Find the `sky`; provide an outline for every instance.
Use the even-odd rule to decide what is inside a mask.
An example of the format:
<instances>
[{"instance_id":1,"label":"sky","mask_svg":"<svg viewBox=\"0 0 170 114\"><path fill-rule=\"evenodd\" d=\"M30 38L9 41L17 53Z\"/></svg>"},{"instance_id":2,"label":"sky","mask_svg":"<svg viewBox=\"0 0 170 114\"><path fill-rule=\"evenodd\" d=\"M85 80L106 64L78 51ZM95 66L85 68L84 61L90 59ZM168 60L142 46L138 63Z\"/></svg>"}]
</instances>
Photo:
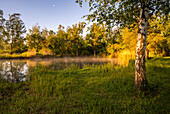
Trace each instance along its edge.
<instances>
[{"instance_id":1,"label":"sky","mask_svg":"<svg viewBox=\"0 0 170 114\"><path fill-rule=\"evenodd\" d=\"M7 19L10 17L7 15L15 13L20 13L21 15L20 19L21 18L25 24L27 30L37 23L40 25L41 29L45 27L49 30L53 30L56 32L59 25L60 24L64 26L65 28L74 24L85 21L85 19L81 17L89 13L88 3L84 3L82 8L78 5L80 4L75 3L75 0L0 0L0 9L3 10L5 19Z\"/></svg>"}]
</instances>

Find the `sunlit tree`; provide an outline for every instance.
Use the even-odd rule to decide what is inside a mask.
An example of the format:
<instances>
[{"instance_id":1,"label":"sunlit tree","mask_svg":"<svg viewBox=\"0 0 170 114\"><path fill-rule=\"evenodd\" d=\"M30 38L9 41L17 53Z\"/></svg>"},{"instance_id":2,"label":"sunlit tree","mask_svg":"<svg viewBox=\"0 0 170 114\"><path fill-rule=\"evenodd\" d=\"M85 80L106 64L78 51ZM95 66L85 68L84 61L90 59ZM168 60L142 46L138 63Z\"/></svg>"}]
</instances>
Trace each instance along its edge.
<instances>
[{"instance_id":1,"label":"sunlit tree","mask_svg":"<svg viewBox=\"0 0 170 114\"><path fill-rule=\"evenodd\" d=\"M88 20L93 21L97 20L97 22L101 23L105 22L108 25L114 26L117 25L129 27L133 24L134 25L138 24L138 30L137 43L136 50L135 69L135 87L139 90L144 87L145 87L147 83L146 76L145 59L146 39L147 35L148 21L150 17L155 13L156 17L161 16L167 16L169 13L169 0L89 0L90 11L93 13L86 16ZM76 2L80 4L81 7L83 0L76 0Z\"/></svg>"},{"instance_id":2,"label":"sunlit tree","mask_svg":"<svg viewBox=\"0 0 170 114\"><path fill-rule=\"evenodd\" d=\"M48 47L48 40L49 32L47 28L43 28L41 34L41 36L45 39L44 43L45 41L44 48L46 48Z\"/></svg>"},{"instance_id":3,"label":"sunlit tree","mask_svg":"<svg viewBox=\"0 0 170 114\"><path fill-rule=\"evenodd\" d=\"M67 35L65 31L64 30L64 26L60 25L59 25L57 33L57 36L60 40L60 49L61 55L65 54L65 53L67 49L67 43L66 45L67 39Z\"/></svg>"},{"instance_id":4,"label":"sunlit tree","mask_svg":"<svg viewBox=\"0 0 170 114\"><path fill-rule=\"evenodd\" d=\"M67 49L67 43L66 45L67 39L67 35L65 31L64 30L64 26L60 25L59 25L57 33L55 35L52 33L50 33L49 38L49 46L48 44L49 49L51 49L53 53L55 53L57 55L61 55L62 56L66 53Z\"/></svg>"},{"instance_id":5,"label":"sunlit tree","mask_svg":"<svg viewBox=\"0 0 170 114\"><path fill-rule=\"evenodd\" d=\"M147 44L146 50L147 52L147 57L149 57L149 52L154 53L156 55L160 55L167 56L169 54L170 48L169 44L170 36L170 25L169 20L165 20L164 18L161 19L159 18L151 20L150 19L150 23L148 31L149 35L148 33Z\"/></svg>"},{"instance_id":6,"label":"sunlit tree","mask_svg":"<svg viewBox=\"0 0 170 114\"><path fill-rule=\"evenodd\" d=\"M73 50L74 46L75 48L74 44L73 36L72 32L73 34L72 29L69 25L66 30L67 36L67 41L66 45L67 49L67 53L73 55L74 48Z\"/></svg>"},{"instance_id":7,"label":"sunlit tree","mask_svg":"<svg viewBox=\"0 0 170 114\"><path fill-rule=\"evenodd\" d=\"M13 52L17 51L21 52L22 50L21 51L22 47L21 46L25 45L23 44L25 40L24 36L23 35L26 31L26 29L24 23L20 18L20 14L19 13L15 13L11 15L9 15L9 20L6 20L5 27L5 33L4 31L6 38L4 38L5 42L9 44L10 46L10 52L12 55L13 51L15 51Z\"/></svg>"},{"instance_id":8,"label":"sunlit tree","mask_svg":"<svg viewBox=\"0 0 170 114\"><path fill-rule=\"evenodd\" d=\"M72 46L74 46L74 50L76 50L76 55L78 56L79 51L78 53L78 51L80 47L79 48L80 44L79 46L79 41L82 37L83 29L85 28L86 24L85 22L80 22L77 24L71 26L73 27L69 27L67 31L68 33L67 32L68 36L68 39L71 40L74 45Z\"/></svg>"},{"instance_id":9,"label":"sunlit tree","mask_svg":"<svg viewBox=\"0 0 170 114\"><path fill-rule=\"evenodd\" d=\"M90 27L88 27L88 31L91 33L89 33L91 40L92 38L93 44L94 56L96 56L96 46L101 44L101 39L105 39L103 38L104 36L106 31L104 25L105 24L99 25L95 23L92 23L94 24Z\"/></svg>"},{"instance_id":10,"label":"sunlit tree","mask_svg":"<svg viewBox=\"0 0 170 114\"><path fill-rule=\"evenodd\" d=\"M5 20L3 16L3 12L4 11L0 10L0 48L2 51L3 47L3 36L4 24Z\"/></svg>"},{"instance_id":11,"label":"sunlit tree","mask_svg":"<svg viewBox=\"0 0 170 114\"><path fill-rule=\"evenodd\" d=\"M42 36L42 32L40 31L40 27L37 23L36 25L31 28L33 29L29 29L29 32L26 36L28 48L32 49L35 48L37 53L38 51L39 53L39 49L40 51L45 45L45 37Z\"/></svg>"},{"instance_id":12,"label":"sunlit tree","mask_svg":"<svg viewBox=\"0 0 170 114\"><path fill-rule=\"evenodd\" d=\"M84 40L84 52L83 53L87 55L91 55L94 54L93 46L93 42L90 34L86 34L86 36Z\"/></svg>"}]
</instances>

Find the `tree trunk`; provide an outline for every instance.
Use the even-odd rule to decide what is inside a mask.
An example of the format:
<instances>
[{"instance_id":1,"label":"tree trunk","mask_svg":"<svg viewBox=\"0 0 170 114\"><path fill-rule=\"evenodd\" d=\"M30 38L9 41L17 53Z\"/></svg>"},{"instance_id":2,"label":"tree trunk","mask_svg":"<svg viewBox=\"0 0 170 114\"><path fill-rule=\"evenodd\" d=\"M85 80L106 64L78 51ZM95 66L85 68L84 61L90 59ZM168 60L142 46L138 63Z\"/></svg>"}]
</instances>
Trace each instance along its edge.
<instances>
[{"instance_id":1,"label":"tree trunk","mask_svg":"<svg viewBox=\"0 0 170 114\"><path fill-rule=\"evenodd\" d=\"M94 47L94 56L96 56L95 44Z\"/></svg>"},{"instance_id":2,"label":"tree trunk","mask_svg":"<svg viewBox=\"0 0 170 114\"><path fill-rule=\"evenodd\" d=\"M147 55L146 53L146 58L149 59L149 51L150 50L146 49Z\"/></svg>"},{"instance_id":3,"label":"tree trunk","mask_svg":"<svg viewBox=\"0 0 170 114\"><path fill-rule=\"evenodd\" d=\"M38 47L37 45L36 53L38 53L39 50Z\"/></svg>"},{"instance_id":4,"label":"tree trunk","mask_svg":"<svg viewBox=\"0 0 170 114\"><path fill-rule=\"evenodd\" d=\"M139 90L140 90L145 87L147 83L146 76L145 59L145 54L146 42L147 30L149 14L149 9L147 4L149 4L145 1L144 0L142 4L141 2L140 16L139 21L139 27L137 41L136 51L135 66L135 88Z\"/></svg>"},{"instance_id":5,"label":"tree trunk","mask_svg":"<svg viewBox=\"0 0 170 114\"><path fill-rule=\"evenodd\" d=\"M78 49L77 47L76 55L78 56Z\"/></svg>"},{"instance_id":6,"label":"tree trunk","mask_svg":"<svg viewBox=\"0 0 170 114\"><path fill-rule=\"evenodd\" d=\"M13 46L12 48L12 42L11 44L11 53L10 53L12 56L12 50Z\"/></svg>"},{"instance_id":7,"label":"tree trunk","mask_svg":"<svg viewBox=\"0 0 170 114\"><path fill-rule=\"evenodd\" d=\"M69 56L69 51L68 53L69 48L67 46L66 54L67 52L67 56Z\"/></svg>"},{"instance_id":8,"label":"tree trunk","mask_svg":"<svg viewBox=\"0 0 170 114\"><path fill-rule=\"evenodd\" d=\"M11 50L10 54L12 55L13 51L12 53L13 43L13 36L12 34L11 44L11 48L10 52Z\"/></svg>"},{"instance_id":9,"label":"tree trunk","mask_svg":"<svg viewBox=\"0 0 170 114\"><path fill-rule=\"evenodd\" d=\"M77 48L76 54L78 57L78 39L76 42Z\"/></svg>"},{"instance_id":10,"label":"tree trunk","mask_svg":"<svg viewBox=\"0 0 170 114\"><path fill-rule=\"evenodd\" d=\"M12 37L11 48L11 56L13 54L12 49L13 51L13 39Z\"/></svg>"}]
</instances>

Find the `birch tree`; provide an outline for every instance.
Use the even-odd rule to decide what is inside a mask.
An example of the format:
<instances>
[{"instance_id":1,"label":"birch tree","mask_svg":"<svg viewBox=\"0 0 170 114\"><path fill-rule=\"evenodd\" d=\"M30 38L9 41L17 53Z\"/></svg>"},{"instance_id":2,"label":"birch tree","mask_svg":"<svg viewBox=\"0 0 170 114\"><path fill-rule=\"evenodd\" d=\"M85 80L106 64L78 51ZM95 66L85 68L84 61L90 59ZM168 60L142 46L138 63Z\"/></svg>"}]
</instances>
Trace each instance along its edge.
<instances>
[{"instance_id":1,"label":"birch tree","mask_svg":"<svg viewBox=\"0 0 170 114\"><path fill-rule=\"evenodd\" d=\"M90 9L88 10L92 12L91 14L84 16L90 21L95 21L95 20L100 23L104 22L108 25L113 26L119 26L132 27L129 25L133 24L134 25L138 24L138 32L136 49L135 66L135 87L140 90L147 85L146 75L145 60L145 55L146 41L147 33L148 21L152 15L155 15L155 17L163 17L168 16L170 9L169 4L170 4L169 0L89 0L89 5ZM76 0L77 4L78 2L81 7L82 5L83 0Z\"/></svg>"}]
</instances>

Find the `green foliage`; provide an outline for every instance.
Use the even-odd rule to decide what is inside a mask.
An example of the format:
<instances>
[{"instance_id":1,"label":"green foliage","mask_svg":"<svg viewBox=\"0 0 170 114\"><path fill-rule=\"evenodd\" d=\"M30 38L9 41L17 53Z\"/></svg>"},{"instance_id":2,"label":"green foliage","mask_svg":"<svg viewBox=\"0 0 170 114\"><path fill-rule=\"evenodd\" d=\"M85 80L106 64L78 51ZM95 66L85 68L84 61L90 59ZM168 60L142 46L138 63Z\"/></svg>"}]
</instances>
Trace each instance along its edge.
<instances>
[{"instance_id":1,"label":"green foliage","mask_svg":"<svg viewBox=\"0 0 170 114\"><path fill-rule=\"evenodd\" d=\"M26 37L27 41L28 48L32 49L35 48L36 49L36 53L37 52L44 47L46 39L44 38L46 37L43 37L40 31L40 27L38 24L34 26L33 25L32 29L33 30L29 29L29 32Z\"/></svg>"},{"instance_id":2,"label":"green foliage","mask_svg":"<svg viewBox=\"0 0 170 114\"><path fill-rule=\"evenodd\" d=\"M96 21L100 23L101 23L105 22L108 27L112 26L113 27L116 25L124 26L129 27L133 24L135 26L139 21L140 12L140 8L142 8L143 4L147 4L150 10L149 12L151 17L154 13L157 16L164 16L166 17L169 13L169 1L165 0L126 0L89 0L89 11L93 13L84 16L87 20L92 21ZM83 0L76 0L76 3L79 3L81 7L82 5Z\"/></svg>"},{"instance_id":3,"label":"green foliage","mask_svg":"<svg viewBox=\"0 0 170 114\"><path fill-rule=\"evenodd\" d=\"M162 19L163 18L160 18L156 19L150 20L150 25L148 30L149 34L148 32L147 46L147 50L149 50L149 52L155 55L157 55L166 56L170 54L169 52L170 50L170 43L169 45L170 37L170 25L169 21L164 18Z\"/></svg>"},{"instance_id":4,"label":"green foliage","mask_svg":"<svg viewBox=\"0 0 170 114\"><path fill-rule=\"evenodd\" d=\"M61 51L65 51L61 49L63 48L61 48L63 44L61 43L59 38L55 36L53 38L52 36L49 40L49 44L50 43L48 46L48 48L52 50L52 52L56 54L56 55L64 52Z\"/></svg>"},{"instance_id":5,"label":"green foliage","mask_svg":"<svg viewBox=\"0 0 170 114\"><path fill-rule=\"evenodd\" d=\"M5 19L3 17L3 12L4 11L0 10L0 48L2 51L3 47L3 37L4 23Z\"/></svg>"},{"instance_id":6,"label":"green foliage","mask_svg":"<svg viewBox=\"0 0 170 114\"><path fill-rule=\"evenodd\" d=\"M5 46L4 47L11 50L10 51L11 54L15 52L20 52L20 53L27 50L23 49L25 47L24 43L26 39L25 39L23 35L26 31L26 29L24 23L20 18L20 14L16 13L15 13L11 15L9 15L9 20L6 20L5 22L5 26L3 31L3 35L4 45L7 45Z\"/></svg>"},{"instance_id":7,"label":"green foliage","mask_svg":"<svg viewBox=\"0 0 170 114\"><path fill-rule=\"evenodd\" d=\"M88 35L92 41L93 48L94 52L94 56L96 56L96 48L100 43L101 45L102 39L106 39L106 29L104 25L105 24L99 25L95 23L94 22L92 26L88 28L88 32L89 30L90 32Z\"/></svg>"},{"instance_id":8,"label":"green foliage","mask_svg":"<svg viewBox=\"0 0 170 114\"><path fill-rule=\"evenodd\" d=\"M51 51L57 55L64 56L62 55L66 54L67 48L68 48L66 43L67 41L67 35L65 31L64 32L64 28L61 24L60 26L59 24L58 31L55 35L52 33L51 32L49 36L48 37L48 43L49 41L48 47Z\"/></svg>"},{"instance_id":9,"label":"green foliage","mask_svg":"<svg viewBox=\"0 0 170 114\"><path fill-rule=\"evenodd\" d=\"M70 40L71 46L73 47L71 51L72 51L72 53L76 54L78 56L79 55L79 51L78 51L81 47L80 41L82 40L82 35L84 27L85 29L86 23L84 22L80 22L77 24L71 26L73 27L69 27L67 28L68 40Z\"/></svg>"}]
</instances>

